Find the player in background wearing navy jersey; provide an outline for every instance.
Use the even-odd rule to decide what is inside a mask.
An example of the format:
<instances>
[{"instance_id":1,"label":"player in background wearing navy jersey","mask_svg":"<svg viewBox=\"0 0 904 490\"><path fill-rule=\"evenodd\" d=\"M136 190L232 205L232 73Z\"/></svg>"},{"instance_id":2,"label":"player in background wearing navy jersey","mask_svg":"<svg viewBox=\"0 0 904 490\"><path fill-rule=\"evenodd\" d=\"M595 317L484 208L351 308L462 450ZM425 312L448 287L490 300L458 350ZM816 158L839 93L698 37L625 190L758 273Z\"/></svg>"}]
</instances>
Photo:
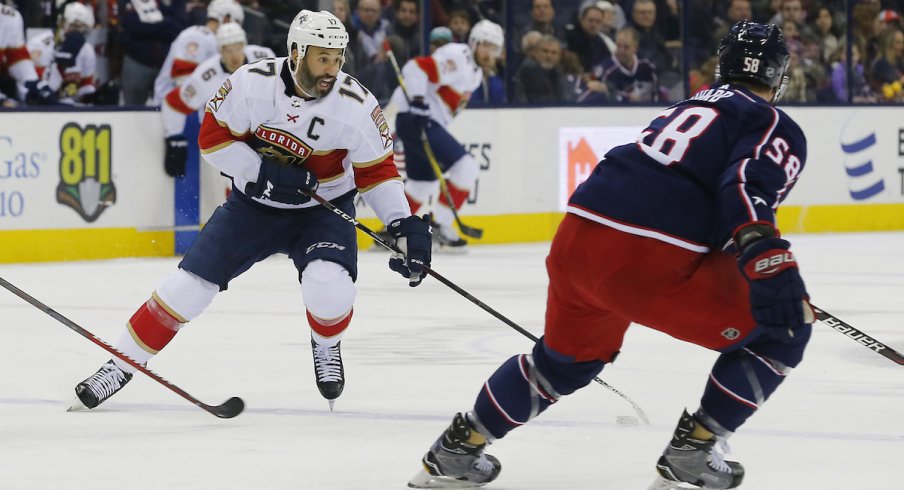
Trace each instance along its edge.
<instances>
[{"instance_id":1,"label":"player in background wearing navy jersey","mask_svg":"<svg viewBox=\"0 0 904 490\"><path fill-rule=\"evenodd\" d=\"M689 484L704 488L733 488L740 485L745 472L739 463L724 460L719 446L760 407L801 359L811 331L812 311L793 255L775 227L775 211L795 183L804 165L807 144L801 130L786 114L774 107L784 88L789 54L778 26L743 22L736 24L720 45L719 84L661 112L633 143L613 148L572 196L567 213L554 238L547 261L549 284L544 336L531 353L511 357L485 382L471 411L459 413L422 459L424 469L409 482L410 487L429 488L484 484L498 477L500 461L484 452L487 443L530 421L556 401L584 386L618 355L627 326L634 322L721 353L709 375L699 408L692 414L685 411L656 466L659 474L651 489L667 489Z\"/></svg>"},{"instance_id":2,"label":"player in background wearing navy jersey","mask_svg":"<svg viewBox=\"0 0 904 490\"><path fill-rule=\"evenodd\" d=\"M174 338L178 331L207 308L218 292L226 289L230 281L260 261L278 253L287 254L296 267L310 331L316 382L321 395L332 405L343 391L345 379L339 344L352 319L357 273L356 228L308 196L313 192L351 216L355 216L354 197L359 193L389 230L402 253L391 256L389 266L407 278L411 287L419 284L431 259L431 234L428 222L411 214L393 158L392 139L382 111L374 96L355 79L341 70L349 37L342 23L331 13L302 10L291 23L287 39L288 57L263 59L237 68L207 102L198 142L206 161L233 180L233 193L213 214L175 271L132 316L115 347L138 363L145 364ZM135 369L116 357L78 385L73 408L94 408L120 390L132 377Z\"/></svg>"}]
</instances>

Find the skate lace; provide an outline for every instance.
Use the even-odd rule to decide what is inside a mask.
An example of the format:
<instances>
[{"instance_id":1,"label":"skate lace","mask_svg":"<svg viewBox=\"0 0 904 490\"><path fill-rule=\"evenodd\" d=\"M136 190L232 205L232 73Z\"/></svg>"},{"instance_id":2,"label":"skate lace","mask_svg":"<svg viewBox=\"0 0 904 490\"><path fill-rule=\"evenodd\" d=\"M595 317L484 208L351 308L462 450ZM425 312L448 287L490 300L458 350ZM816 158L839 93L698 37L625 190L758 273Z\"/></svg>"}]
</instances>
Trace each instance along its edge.
<instances>
[{"instance_id":1,"label":"skate lace","mask_svg":"<svg viewBox=\"0 0 904 490\"><path fill-rule=\"evenodd\" d=\"M341 370L341 357L338 344L329 347L318 345L314 346L314 358L315 368L319 381L324 382L334 381L337 382L342 381Z\"/></svg>"},{"instance_id":2,"label":"skate lace","mask_svg":"<svg viewBox=\"0 0 904 490\"><path fill-rule=\"evenodd\" d=\"M710 453L709 466L713 469L720 472L731 472L731 468L724 460L724 456L731 453L731 451L726 439L717 436L716 444L712 449Z\"/></svg>"},{"instance_id":3,"label":"skate lace","mask_svg":"<svg viewBox=\"0 0 904 490\"><path fill-rule=\"evenodd\" d=\"M85 381L85 383L98 400L102 400L110 396L117 391L121 387L125 377L124 373L117 367L112 365L104 365L102 369Z\"/></svg>"}]
</instances>

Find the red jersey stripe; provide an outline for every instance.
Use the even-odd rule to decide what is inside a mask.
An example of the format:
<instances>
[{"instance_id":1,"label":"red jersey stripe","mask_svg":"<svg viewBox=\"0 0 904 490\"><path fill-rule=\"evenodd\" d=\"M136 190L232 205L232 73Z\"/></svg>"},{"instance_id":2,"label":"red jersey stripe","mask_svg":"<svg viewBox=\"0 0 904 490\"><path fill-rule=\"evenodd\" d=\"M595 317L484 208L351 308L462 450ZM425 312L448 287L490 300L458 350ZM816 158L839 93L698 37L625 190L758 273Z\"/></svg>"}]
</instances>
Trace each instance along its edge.
<instances>
[{"instance_id":1,"label":"red jersey stripe","mask_svg":"<svg viewBox=\"0 0 904 490\"><path fill-rule=\"evenodd\" d=\"M176 87L171 90L165 97L165 102L172 108L183 114L189 114L194 111L184 103L180 96L180 88Z\"/></svg>"},{"instance_id":2,"label":"red jersey stripe","mask_svg":"<svg viewBox=\"0 0 904 490\"><path fill-rule=\"evenodd\" d=\"M238 135L231 131L228 127L221 123L209 112L205 112L204 118L199 133L198 143L202 153L208 153L224 147L236 141L247 141L250 136L249 134Z\"/></svg>"},{"instance_id":3,"label":"red jersey stripe","mask_svg":"<svg viewBox=\"0 0 904 490\"><path fill-rule=\"evenodd\" d=\"M428 81L432 83L438 83L439 79L439 75L437 66L435 61L432 57L428 56L420 56L415 58L415 61L420 68L426 73L428 77Z\"/></svg>"},{"instance_id":4,"label":"red jersey stripe","mask_svg":"<svg viewBox=\"0 0 904 490\"><path fill-rule=\"evenodd\" d=\"M377 164L364 167L354 167L355 182L356 186L360 192L365 192L370 189L383 182L390 180L400 179L397 168L394 163L392 151L386 155L382 161Z\"/></svg>"},{"instance_id":5,"label":"red jersey stripe","mask_svg":"<svg viewBox=\"0 0 904 490\"><path fill-rule=\"evenodd\" d=\"M450 87L444 85L437 88L437 94L440 98L447 106L451 113L455 114L457 112L462 100L462 95Z\"/></svg>"},{"instance_id":6,"label":"red jersey stripe","mask_svg":"<svg viewBox=\"0 0 904 490\"><path fill-rule=\"evenodd\" d=\"M171 70L171 76L174 78L186 76L190 75L198 65L198 64L193 61L179 59L175 59L173 63Z\"/></svg>"},{"instance_id":7,"label":"red jersey stripe","mask_svg":"<svg viewBox=\"0 0 904 490\"><path fill-rule=\"evenodd\" d=\"M5 51L7 63L7 66L11 66L21 61L26 60L30 60L31 58L30 54L25 46L21 46L17 47L7 47Z\"/></svg>"},{"instance_id":8,"label":"red jersey stripe","mask_svg":"<svg viewBox=\"0 0 904 490\"><path fill-rule=\"evenodd\" d=\"M314 153L304 161L304 167L313 172L320 182L324 182L332 180L344 174L343 162L349 151L345 149L337 149L324 153Z\"/></svg>"}]
</instances>

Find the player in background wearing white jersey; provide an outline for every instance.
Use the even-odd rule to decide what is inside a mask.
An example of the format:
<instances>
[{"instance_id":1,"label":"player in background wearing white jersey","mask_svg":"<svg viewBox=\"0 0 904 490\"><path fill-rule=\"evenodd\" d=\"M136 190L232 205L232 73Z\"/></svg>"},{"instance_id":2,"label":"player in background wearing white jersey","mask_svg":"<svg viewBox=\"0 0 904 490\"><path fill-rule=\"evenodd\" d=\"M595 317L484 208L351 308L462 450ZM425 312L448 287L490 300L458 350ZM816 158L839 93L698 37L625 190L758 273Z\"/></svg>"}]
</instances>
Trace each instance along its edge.
<instances>
[{"instance_id":1,"label":"player in background wearing white jersey","mask_svg":"<svg viewBox=\"0 0 904 490\"><path fill-rule=\"evenodd\" d=\"M94 27L95 21L93 11L84 4L75 2L65 5L59 45L55 43L53 32L48 31L29 40L27 46L33 60L38 74L57 94L61 103L89 103L96 90L95 82L96 58L94 47L86 39L86 33Z\"/></svg>"},{"instance_id":2,"label":"player in background wearing white jersey","mask_svg":"<svg viewBox=\"0 0 904 490\"><path fill-rule=\"evenodd\" d=\"M429 56L415 57L404 65L402 72L408 95L398 87L390 100L399 110L396 120L396 134L404 146L407 178L405 186L408 200L413 213L435 201L432 211L437 231L435 241L440 251L465 252L467 242L460 237L453 226L454 216L450 206L460 211L474 186L479 172L480 165L448 131L447 127L453 119L467 104L472 92L478 88L484 79L474 57L498 58L502 52L504 37L502 27L488 20L481 20L471 30L468 44L451 43L438 48ZM440 195L438 181L425 152L421 138L425 132L432 151L446 176L451 202L444 195Z\"/></svg>"},{"instance_id":3,"label":"player in background wearing white jersey","mask_svg":"<svg viewBox=\"0 0 904 490\"><path fill-rule=\"evenodd\" d=\"M0 107L14 107L19 105L19 101L24 101L30 104L51 104L55 102L53 91L44 81L40 80L26 46L24 35L24 24L20 13L12 7L0 5L0 72L6 71L17 83L17 100L0 93Z\"/></svg>"},{"instance_id":4,"label":"player in background wearing white jersey","mask_svg":"<svg viewBox=\"0 0 904 490\"><path fill-rule=\"evenodd\" d=\"M393 159L391 134L376 98L352 76L340 71L349 37L342 23L331 13L302 10L291 23L287 41L288 58L265 59L243 66L229 77L207 104L198 142L206 161L233 179L233 190L226 203L217 209L173 274L165 280L131 318L115 348L143 365L165 346L187 322L197 317L229 282L257 262L277 253L287 253L297 268L311 336L316 382L321 395L332 403L343 391L345 380L339 344L352 318L357 270L356 228L307 196L314 192L351 216L355 215L354 197L359 192L390 231L403 253L390 257L390 268L408 278L411 287L419 284L431 259L431 232L427 220L411 215ZM130 380L135 369L114 358L77 386L74 408L93 408L121 389Z\"/></svg>"},{"instance_id":5,"label":"player in background wearing white jersey","mask_svg":"<svg viewBox=\"0 0 904 490\"><path fill-rule=\"evenodd\" d=\"M228 23L219 27L215 36L221 54L200 64L181 85L172 89L165 97L161 107L164 126L165 142L165 154L164 167L167 174L173 177L179 177L184 175L187 157L188 142L183 134L186 118L203 106L216 92L230 74L244 64L264 58L275 58L275 54L270 48L254 45L248 45L245 31L236 23Z\"/></svg>"},{"instance_id":6,"label":"player in background wearing white jersey","mask_svg":"<svg viewBox=\"0 0 904 490\"><path fill-rule=\"evenodd\" d=\"M199 64L217 55L217 44L215 35L219 27L226 23L233 22L241 24L244 18L244 9L234 0L212 0L207 9L207 22L204 26L196 25L187 27L180 33L172 43L166 58L154 82L154 92L153 97L154 105L162 105L164 97L194 71Z\"/></svg>"}]
</instances>

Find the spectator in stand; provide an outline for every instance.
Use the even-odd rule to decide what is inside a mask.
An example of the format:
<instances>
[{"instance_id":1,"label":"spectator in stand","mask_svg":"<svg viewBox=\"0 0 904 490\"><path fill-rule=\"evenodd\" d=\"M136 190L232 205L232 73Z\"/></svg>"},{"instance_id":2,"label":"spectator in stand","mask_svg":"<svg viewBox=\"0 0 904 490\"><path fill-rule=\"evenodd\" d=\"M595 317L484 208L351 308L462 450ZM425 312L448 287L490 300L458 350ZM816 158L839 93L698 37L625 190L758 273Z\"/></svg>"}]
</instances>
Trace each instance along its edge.
<instances>
[{"instance_id":1,"label":"spectator in stand","mask_svg":"<svg viewBox=\"0 0 904 490\"><path fill-rule=\"evenodd\" d=\"M395 39L392 44L400 48L394 52L400 67L410 59L421 54L421 38L419 0L397 0L393 1L395 19L388 30L388 36Z\"/></svg>"},{"instance_id":2,"label":"spectator in stand","mask_svg":"<svg viewBox=\"0 0 904 490\"><path fill-rule=\"evenodd\" d=\"M459 9L451 12L449 16L449 27L453 34L453 42L462 43L467 43L472 25L471 18L467 10Z\"/></svg>"},{"instance_id":3,"label":"spectator in stand","mask_svg":"<svg viewBox=\"0 0 904 490\"><path fill-rule=\"evenodd\" d=\"M452 42L452 31L447 27L443 26L439 26L432 29L429 36L430 44L430 54L432 54L440 47L451 42Z\"/></svg>"},{"instance_id":4,"label":"spectator in stand","mask_svg":"<svg viewBox=\"0 0 904 490\"><path fill-rule=\"evenodd\" d=\"M785 92L783 96L783 101L804 103L814 101L815 99L815 89L809 81L803 62L802 54L804 49L803 44L799 39L786 38L786 42L790 55L789 66L786 72L789 79Z\"/></svg>"},{"instance_id":5,"label":"spectator in stand","mask_svg":"<svg viewBox=\"0 0 904 490\"><path fill-rule=\"evenodd\" d=\"M633 6L631 14L631 25L635 28L639 38L637 52L641 59L645 59L654 65L660 78L666 78L670 80L675 80L678 71L673 58L666 48L665 40L657 28L657 8L654 0L635 0Z\"/></svg>"},{"instance_id":6,"label":"spectator in stand","mask_svg":"<svg viewBox=\"0 0 904 490\"><path fill-rule=\"evenodd\" d=\"M531 56L526 59L519 69L517 75L517 93L516 97L519 102L550 104L569 100L571 86L561 65L562 49L560 41L552 35L542 35L536 45L530 49Z\"/></svg>"},{"instance_id":7,"label":"spectator in stand","mask_svg":"<svg viewBox=\"0 0 904 490\"><path fill-rule=\"evenodd\" d=\"M118 33L124 54L121 76L123 100L126 105L144 105L151 96L155 80L166 57L171 43L186 26L186 0L173 0L166 2L162 0L118 0L119 22Z\"/></svg>"},{"instance_id":8,"label":"spectator in stand","mask_svg":"<svg viewBox=\"0 0 904 490\"><path fill-rule=\"evenodd\" d=\"M555 18L556 12L554 8L552 0L533 0L530 13L531 17L531 23L521 30L522 35L519 38L530 31L535 31L545 35L551 35L557 38L563 43L565 40L565 34L563 28L555 23Z\"/></svg>"},{"instance_id":9,"label":"spectator in stand","mask_svg":"<svg viewBox=\"0 0 904 490\"><path fill-rule=\"evenodd\" d=\"M877 37L887 30L892 29L901 30L902 28L899 14L893 10L883 10L879 12L876 23L875 33Z\"/></svg>"},{"instance_id":10,"label":"spectator in stand","mask_svg":"<svg viewBox=\"0 0 904 490\"><path fill-rule=\"evenodd\" d=\"M350 14L351 10L349 5L348 0L333 0L333 7L332 12L343 24L349 36L349 40L345 52L345 62L341 69L352 76L357 76L357 62L361 55L360 43L358 41L358 30L352 23Z\"/></svg>"},{"instance_id":11,"label":"spectator in stand","mask_svg":"<svg viewBox=\"0 0 904 490\"><path fill-rule=\"evenodd\" d=\"M880 4L876 1L860 1L853 6L852 22L853 26L854 41L860 48L865 64L870 66L870 62L875 59L878 51L877 44L876 20L880 11Z\"/></svg>"},{"instance_id":12,"label":"spectator in stand","mask_svg":"<svg viewBox=\"0 0 904 490\"><path fill-rule=\"evenodd\" d=\"M837 50L837 60L832 65L832 71L831 75L833 92L838 102L845 102L849 101L848 83L850 79L851 92L850 97L852 103L873 103L877 101L876 95L870 88L865 79L865 70L861 59L860 48L854 43L851 47L852 59L852 76L849 77L846 61L846 49Z\"/></svg>"},{"instance_id":13,"label":"spectator in stand","mask_svg":"<svg viewBox=\"0 0 904 490\"><path fill-rule=\"evenodd\" d=\"M801 0L781 0L780 9L773 17L772 23L782 26L785 21L791 21L796 24L800 33L801 37L811 37L812 34L805 22L807 13L804 9Z\"/></svg>"},{"instance_id":14,"label":"spectator in stand","mask_svg":"<svg viewBox=\"0 0 904 490\"><path fill-rule=\"evenodd\" d=\"M394 77L394 73L388 63L383 47L383 42L386 38L390 23L382 17L382 10L379 0L360 0L356 9L358 34L358 47L361 56L357 59L357 77L364 86L368 88L381 103L385 101L391 93L389 89L389 82Z\"/></svg>"},{"instance_id":15,"label":"spectator in stand","mask_svg":"<svg viewBox=\"0 0 904 490\"><path fill-rule=\"evenodd\" d=\"M603 22L600 31L600 36L606 45L607 50L611 53L614 53L616 49L615 37L619 28L617 25L617 18L615 6L609 1L605 0L601 0L596 3L603 13Z\"/></svg>"},{"instance_id":16,"label":"spectator in stand","mask_svg":"<svg viewBox=\"0 0 904 490\"><path fill-rule=\"evenodd\" d=\"M577 55L585 72L589 72L595 66L612 55L600 34L604 20L604 12L600 2L589 0L582 4L579 13L579 22L577 26L571 24L566 27L566 39L567 49L571 51Z\"/></svg>"},{"instance_id":17,"label":"spectator in stand","mask_svg":"<svg viewBox=\"0 0 904 490\"><path fill-rule=\"evenodd\" d=\"M655 66L648 60L638 56L640 36L635 28L627 27L619 31L616 38L617 49L615 55L593 68L592 77L600 84L594 84L590 89L605 96L607 100L614 102L645 103L655 102L659 100L659 84Z\"/></svg>"},{"instance_id":18,"label":"spectator in stand","mask_svg":"<svg viewBox=\"0 0 904 490\"><path fill-rule=\"evenodd\" d=\"M882 95L886 102L904 102L904 91L902 87L904 83L904 33L896 29L890 29L884 31L879 37L878 44L879 52L871 67L872 89Z\"/></svg>"},{"instance_id":19,"label":"spectator in stand","mask_svg":"<svg viewBox=\"0 0 904 490\"><path fill-rule=\"evenodd\" d=\"M831 60L837 59L836 52L841 48L845 47L839 43L839 35L836 31L833 16L830 10L826 7L818 7L812 21L810 30L813 34L819 45L821 53L820 61L827 66Z\"/></svg>"}]
</instances>

